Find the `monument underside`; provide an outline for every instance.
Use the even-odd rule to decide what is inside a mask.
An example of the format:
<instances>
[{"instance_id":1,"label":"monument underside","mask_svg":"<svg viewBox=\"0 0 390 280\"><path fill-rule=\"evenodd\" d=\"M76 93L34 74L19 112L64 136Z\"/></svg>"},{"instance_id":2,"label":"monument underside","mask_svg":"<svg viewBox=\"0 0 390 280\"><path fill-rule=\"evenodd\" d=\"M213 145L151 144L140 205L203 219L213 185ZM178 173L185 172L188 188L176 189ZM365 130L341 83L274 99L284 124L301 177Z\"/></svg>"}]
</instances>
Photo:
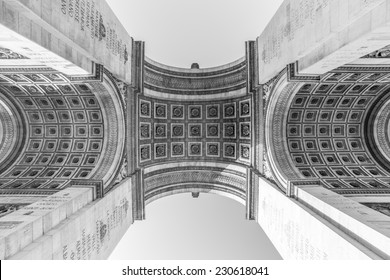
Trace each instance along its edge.
<instances>
[{"instance_id":1,"label":"monument underside","mask_svg":"<svg viewBox=\"0 0 390 280\"><path fill-rule=\"evenodd\" d=\"M329 67L332 54L315 56L325 40L305 43L308 51L303 56L292 51L286 55L272 56L268 29L255 41L246 42L244 57L226 65L204 69L195 63L188 69L166 66L144 56L144 42L134 41L119 27L123 41L108 30L118 22L111 12L103 12L105 1L85 1L83 5L94 3L94 22L80 30L80 22L70 15L68 1L62 1L62 7L50 7L63 15L60 19L69 25L68 30L61 30L55 37L74 53L69 57L52 45L45 44L33 34L24 34L14 49L8 36L22 31L13 25L11 14L23 13L18 22L31 24L35 18L44 35L58 28L45 13L36 19L37 8L14 1L0 1L4 14L0 21L7 38L0 46L0 259L105 259L132 223L145 218L145 205L164 196L187 192L197 197L199 192L220 194L237 200L245 205L248 219L257 220L284 258L313 259L390 259L390 100L390 48L382 46L371 52L378 42L366 48L366 40L353 38L345 46L358 48L349 61L339 65L340 59ZM59 56L73 66L63 71L48 59L45 64L30 52L18 53L23 44L44 46L47 52ZM361 7L362 11L377 11L389 1L373 1L372 5ZM323 1L318 11L326 13L341 1ZM293 6L283 4L278 14L284 11L296 11L295 1ZM90 73L81 75L78 70L69 75L75 65ZM366 18L366 13L353 13L348 9L349 16ZM90 32L91 38L81 41L82 32ZM293 30L298 38L304 30L295 26ZM337 22L337 28L345 27L346 22ZM297 44L291 37L287 46ZM72 29L77 30L77 36L70 34ZM319 68L328 70L318 74Z\"/></svg>"}]
</instances>

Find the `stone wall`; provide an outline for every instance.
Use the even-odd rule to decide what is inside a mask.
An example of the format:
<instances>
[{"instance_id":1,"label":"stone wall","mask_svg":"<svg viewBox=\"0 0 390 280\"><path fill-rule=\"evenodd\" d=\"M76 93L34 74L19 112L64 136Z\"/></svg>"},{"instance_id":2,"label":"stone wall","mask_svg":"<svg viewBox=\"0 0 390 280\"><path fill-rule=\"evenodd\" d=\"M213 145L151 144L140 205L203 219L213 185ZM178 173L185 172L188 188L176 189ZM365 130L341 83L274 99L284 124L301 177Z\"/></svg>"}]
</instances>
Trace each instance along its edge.
<instances>
[{"instance_id":1,"label":"stone wall","mask_svg":"<svg viewBox=\"0 0 390 280\"><path fill-rule=\"evenodd\" d=\"M63 0L59 1L45 0L34 1L30 0L20 1L14 0L12 1L0 1L0 15L1 47L9 48L24 56L69 75L76 74L91 74L94 70L93 63L98 63L103 65L115 75L129 83L131 82L131 65L132 39L104 0Z\"/></svg>"},{"instance_id":2,"label":"stone wall","mask_svg":"<svg viewBox=\"0 0 390 280\"><path fill-rule=\"evenodd\" d=\"M278 74L288 64L298 61L299 73L322 74L335 68L351 62L371 52L384 47L390 43L389 38L390 30L387 23L390 19L389 8L389 0L353 0L349 1L341 0L285 0L263 32L257 39L259 62L259 77L261 85Z\"/></svg>"},{"instance_id":3,"label":"stone wall","mask_svg":"<svg viewBox=\"0 0 390 280\"><path fill-rule=\"evenodd\" d=\"M260 178L258 200L259 198L258 218L258 222L278 251L284 259L294 259L307 260L311 259L324 260L349 260L378 259L380 257L349 236L338 228L306 207L294 200L290 198L266 181Z\"/></svg>"},{"instance_id":4,"label":"stone wall","mask_svg":"<svg viewBox=\"0 0 390 280\"><path fill-rule=\"evenodd\" d=\"M69 188L45 199L8 215L0 219L0 247L1 259L106 259L110 254L129 227L133 223L132 204L132 189L131 178L123 181L104 197L92 202L92 190L87 188ZM89 195L84 199L80 200L80 193L85 193ZM56 197L66 201L58 203Z\"/></svg>"}]
</instances>

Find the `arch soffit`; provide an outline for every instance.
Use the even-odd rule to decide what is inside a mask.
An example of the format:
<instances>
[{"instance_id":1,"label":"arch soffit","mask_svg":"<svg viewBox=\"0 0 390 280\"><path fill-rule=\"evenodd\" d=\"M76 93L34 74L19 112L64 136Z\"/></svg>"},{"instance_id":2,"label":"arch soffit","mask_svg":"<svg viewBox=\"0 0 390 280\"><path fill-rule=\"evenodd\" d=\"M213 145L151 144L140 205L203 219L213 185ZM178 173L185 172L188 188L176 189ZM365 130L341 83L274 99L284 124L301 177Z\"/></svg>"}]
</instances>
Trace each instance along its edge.
<instances>
[{"instance_id":1,"label":"arch soffit","mask_svg":"<svg viewBox=\"0 0 390 280\"><path fill-rule=\"evenodd\" d=\"M246 61L245 57L228 64L213 68L197 69L188 69L166 66L145 58L145 84L144 95L139 96L139 125L140 129L139 152L140 166L144 169L145 191L147 200L174 193L187 192L194 186L202 192L214 192L241 200L245 199L247 168L250 164L252 97L247 91L246 86L247 82ZM149 142L157 135L157 143ZM174 168L166 166L178 163ZM168 139L168 143L164 143L164 139Z\"/></svg>"},{"instance_id":2,"label":"arch soffit","mask_svg":"<svg viewBox=\"0 0 390 280\"><path fill-rule=\"evenodd\" d=\"M91 79L87 78L74 81L70 78L50 69L34 69L34 71L17 74L1 73L2 82L1 87L2 93L10 96L19 112L15 117L25 119L26 125L22 131L26 143L8 168L6 173L3 172L0 185L9 188L16 187L39 188L44 185L51 189L63 188L70 178L78 180L89 179L102 181L107 186L114 180L113 176L119 171L123 156L125 143L125 120L124 105L120 91L115 85L115 81L108 72L101 76L102 80ZM82 162L78 160L76 165L72 161L73 149L80 149L89 149L84 151L87 155ZM31 171L25 172L19 164L25 165L30 163L32 167ZM88 132L93 134L95 126L97 135L88 140ZM88 173L87 177L74 178L84 172L84 168ZM56 174L47 179L43 177L48 172ZM92 153L95 151L103 156L99 156L94 154L88 155L90 148ZM51 153L50 158L46 159L42 153ZM88 159L96 159L93 164L89 163ZM81 130L86 131L86 136L81 135ZM43 136L51 133L52 129L54 135ZM80 168L74 173L75 166ZM98 138L100 134L107 136ZM87 138L87 143L81 143ZM45 171L52 168L54 171ZM49 125L51 130L46 130ZM97 102L93 101L94 96ZM51 165L46 165L51 161Z\"/></svg>"},{"instance_id":3,"label":"arch soffit","mask_svg":"<svg viewBox=\"0 0 390 280\"><path fill-rule=\"evenodd\" d=\"M290 158L288 147L286 141L286 124L289 108L295 94L299 88L299 83L289 82L288 80L287 73L284 73L279 76L269 94L269 98L266 110L265 137L266 147L266 151L268 162L274 177L281 188L286 188L289 180L303 178L302 174L299 174Z\"/></svg>"},{"instance_id":4,"label":"arch soffit","mask_svg":"<svg viewBox=\"0 0 390 280\"><path fill-rule=\"evenodd\" d=\"M345 68L330 72L319 81L308 81L296 82L288 81L286 73L276 81L269 98L266 125L266 143L268 159L275 177L280 185L286 187L289 180L299 179L314 180L320 179L324 186L330 188L339 193L363 192L378 191L387 189L389 183L387 171L380 167L374 153L367 149L371 145L367 139L367 129L374 131L377 125L377 119L388 119L387 113L378 115L373 108L389 92L388 84L383 82L388 80L388 76L385 72L381 73L373 73L364 69ZM379 136L372 133L374 138Z\"/></svg>"}]
</instances>

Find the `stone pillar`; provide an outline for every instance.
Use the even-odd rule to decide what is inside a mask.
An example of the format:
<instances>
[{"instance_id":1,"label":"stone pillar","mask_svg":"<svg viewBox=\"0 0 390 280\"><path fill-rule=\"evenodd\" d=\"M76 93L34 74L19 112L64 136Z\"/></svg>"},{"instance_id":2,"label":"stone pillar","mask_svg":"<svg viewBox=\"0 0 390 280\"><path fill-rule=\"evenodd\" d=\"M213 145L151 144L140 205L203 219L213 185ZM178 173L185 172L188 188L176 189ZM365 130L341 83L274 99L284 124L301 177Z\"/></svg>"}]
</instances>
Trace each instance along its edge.
<instances>
[{"instance_id":1,"label":"stone pillar","mask_svg":"<svg viewBox=\"0 0 390 280\"><path fill-rule=\"evenodd\" d=\"M132 87L128 87L127 90L127 123L126 121L127 129L127 144L126 142L127 160L128 163L127 168L127 174L134 174L137 167L137 152L136 147L137 147L136 143L137 135L137 103L135 89Z\"/></svg>"},{"instance_id":2,"label":"stone pillar","mask_svg":"<svg viewBox=\"0 0 390 280\"><path fill-rule=\"evenodd\" d=\"M247 168L247 178L246 182L247 186L246 191L246 219L251 220L257 220L258 216L257 209L258 211L258 176L255 171L249 168Z\"/></svg>"},{"instance_id":3,"label":"stone pillar","mask_svg":"<svg viewBox=\"0 0 390 280\"><path fill-rule=\"evenodd\" d=\"M5 240L5 246L1 245L0 252L5 248L5 258L10 259L57 259L61 260L72 259L107 259L115 247L133 222L132 205L132 199L133 188L131 179L125 179L102 198L92 201L92 190L85 188L68 188L47 199L32 205L0 219L4 226L11 227L6 232L2 230L1 241ZM57 205L60 199L65 201Z\"/></svg>"},{"instance_id":4,"label":"stone pillar","mask_svg":"<svg viewBox=\"0 0 390 280\"><path fill-rule=\"evenodd\" d=\"M132 181L134 186L133 191L133 211L134 219L137 220L144 220L145 218L145 200L144 179L144 173L143 169L138 169L132 177Z\"/></svg>"},{"instance_id":5,"label":"stone pillar","mask_svg":"<svg viewBox=\"0 0 390 280\"><path fill-rule=\"evenodd\" d=\"M317 198L309 197L309 192L317 190L318 185L312 190L298 189L298 200L289 198L275 186L263 178L259 178L258 211L258 222L276 248L284 259L298 259L302 260L317 259L341 260L376 259L382 259L385 257L368 247L362 240L350 235L339 226L334 224L320 213L330 213L335 218L339 215L343 220L339 222L347 227L354 226L353 230L358 233L359 229L355 227L359 221L351 222L341 211L337 211ZM386 249L388 242L382 239L378 239L378 244L382 244L382 249ZM314 211L308 202L314 205L314 200L317 204L316 207L321 211ZM346 208L350 208L347 203Z\"/></svg>"},{"instance_id":6,"label":"stone pillar","mask_svg":"<svg viewBox=\"0 0 390 280\"><path fill-rule=\"evenodd\" d=\"M264 146L264 117L263 98L261 88L258 84L258 60L256 46L257 46L255 41L247 41L246 44L246 55L248 71L247 86L248 92L252 93L252 128L253 126L252 137L252 165L254 169L263 174Z\"/></svg>"},{"instance_id":7,"label":"stone pillar","mask_svg":"<svg viewBox=\"0 0 390 280\"><path fill-rule=\"evenodd\" d=\"M46 235L49 231L74 214L93 200L93 188L86 186L87 187L68 188L62 191L56 193L41 200L5 216L0 219L0 259L5 259L10 257L19 252L42 236Z\"/></svg>"},{"instance_id":8,"label":"stone pillar","mask_svg":"<svg viewBox=\"0 0 390 280\"><path fill-rule=\"evenodd\" d=\"M331 0L318 1L296 0L285 0L260 36L257 38L259 61L259 80L262 85L275 76L290 63L298 62L298 69L300 73L321 75L343 65L354 61L365 55L390 44L390 19L389 0L373 0L369 1L355 0Z\"/></svg>"},{"instance_id":9,"label":"stone pillar","mask_svg":"<svg viewBox=\"0 0 390 280\"><path fill-rule=\"evenodd\" d=\"M302 185L292 184L293 192L293 197L300 203L305 205L321 216L379 256L384 259L390 259L390 217L372 209L354 200L336 193L319 185L307 184Z\"/></svg>"},{"instance_id":10,"label":"stone pillar","mask_svg":"<svg viewBox=\"0 0 390 280\"><path fill-rule=\"evenodd\" d=\"M8 0L0 2L0 46L10 49L34 61L35 65L45 65L68 75L81 75L92 74L94 70L94 64L101 64L117 77L127 83L131 83L131 65L130 61L133 40L104 0L86 1L63 1L41 0L37 1L29 0Z\"/></svg>"}]
</instances>

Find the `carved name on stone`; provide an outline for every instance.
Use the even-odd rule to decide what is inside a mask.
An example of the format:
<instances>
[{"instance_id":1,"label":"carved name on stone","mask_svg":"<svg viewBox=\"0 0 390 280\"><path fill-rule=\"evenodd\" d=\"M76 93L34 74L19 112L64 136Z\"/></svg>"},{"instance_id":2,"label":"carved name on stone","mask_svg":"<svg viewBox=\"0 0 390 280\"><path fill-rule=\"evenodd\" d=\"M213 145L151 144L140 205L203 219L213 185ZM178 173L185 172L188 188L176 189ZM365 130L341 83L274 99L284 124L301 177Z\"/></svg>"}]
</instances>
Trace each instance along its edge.
<instances>
[{"instance_id":1,"label":"carved name on stone","mask_svg":"<svg viewBox=\"0 0 390 280\"><path fill-rule=\"evenodd\" d=\"M97 38L99 41L106 40L106 49L110 51L114 56L119 56L119 60L126 64L129 59L128 48L123 40L117 32L115 26L111 26L107 20L106 22L102 13L96 6L95 1L85 0L61 0L61 13L74 20L78 24L81 31L88 32L91 38Z\"/></svg>"}]
</instances>

